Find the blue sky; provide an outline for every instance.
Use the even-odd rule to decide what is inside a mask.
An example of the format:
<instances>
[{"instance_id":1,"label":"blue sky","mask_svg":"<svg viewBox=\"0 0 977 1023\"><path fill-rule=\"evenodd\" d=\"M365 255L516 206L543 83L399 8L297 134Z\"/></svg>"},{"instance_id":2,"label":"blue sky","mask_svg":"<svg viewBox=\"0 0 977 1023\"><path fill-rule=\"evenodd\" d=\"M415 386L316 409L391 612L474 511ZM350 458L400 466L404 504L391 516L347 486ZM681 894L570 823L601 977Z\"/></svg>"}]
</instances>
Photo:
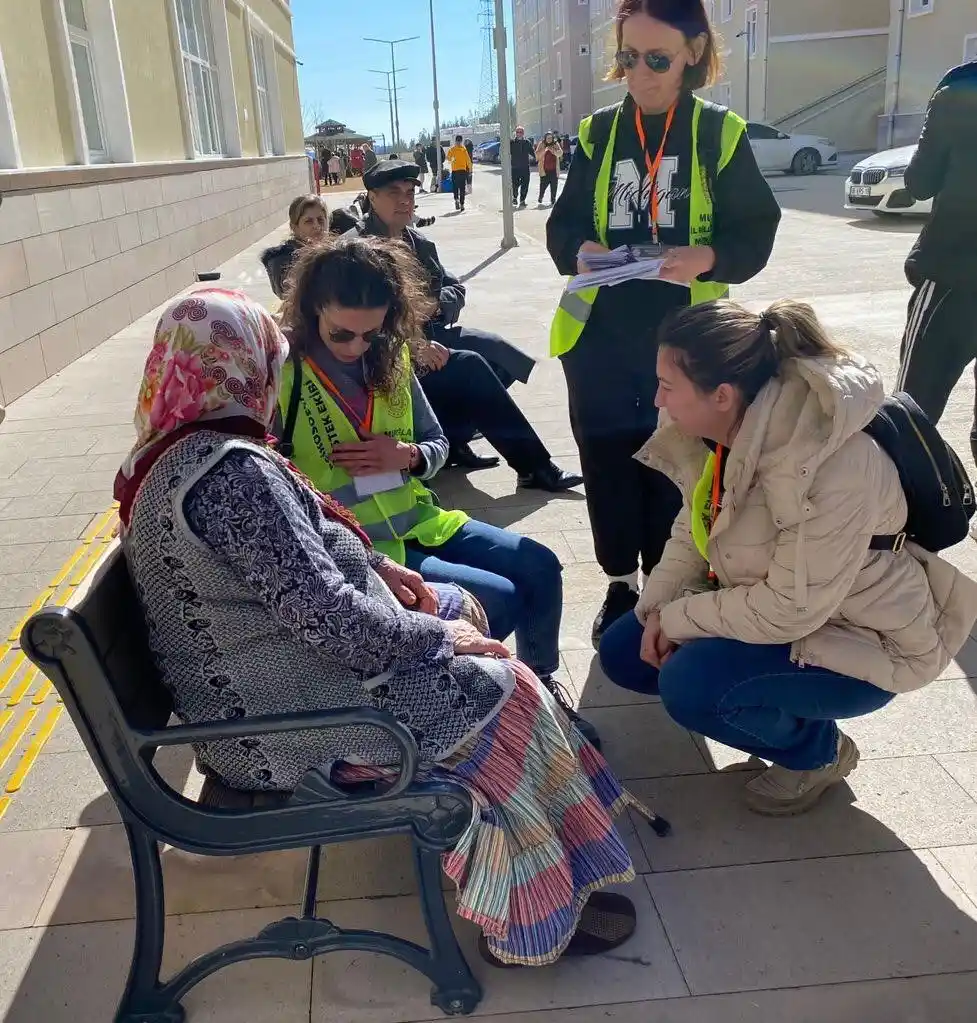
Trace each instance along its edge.
<instances>
[{"instance_id":1,"label":"blue sky","mask_svg":"<svg viewBox=\"0 0 977 1023\"><path fill-rule=\"evenodd\" d=\"M396 46L398 65L408 70L397 78L401 134L406 142L421 130L433 131L432 80L428 0L291 0L295 49L303 65L298 68L300 91L304 107L321 109L324 118L333 118L365 134L390 135L385 76L368 73L369 68L384 69L390 68L390 47L362 41L365 35L389 39L419 35L421 39ZM441 120L463 113L478 106L483 46L478 0L434 0ZM510 95L513 81L512 66L511 2L504 0L505 16L509 27L508 42Z\"/></svg>"}]
</instances>

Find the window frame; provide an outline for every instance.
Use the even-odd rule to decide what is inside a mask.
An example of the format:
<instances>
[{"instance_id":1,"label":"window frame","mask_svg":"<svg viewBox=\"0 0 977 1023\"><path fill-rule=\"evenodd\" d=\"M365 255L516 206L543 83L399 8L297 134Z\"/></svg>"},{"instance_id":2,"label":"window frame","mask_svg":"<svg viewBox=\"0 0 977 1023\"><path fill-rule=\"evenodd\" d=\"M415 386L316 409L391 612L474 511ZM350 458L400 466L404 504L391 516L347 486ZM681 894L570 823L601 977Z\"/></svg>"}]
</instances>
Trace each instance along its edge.
<instances>
[{"instance_id":1,"label":"window frame","mask_svg":"<svg viewBox=\"0 0 977 1023\"><path fill-rule=\"evenodd\" d=\"M552 0L551 7L551 29L552 41L554 44L564 39L566 35L566 27L563 7L564 5L564 0Z\"/></svg>"},{"instance_id":2,"label":"window frame","mask_svg":"<svg viewBox=\"0 0 977 1023\"><path fill-rule=\"evenodd\" d=\"M735 4L734 0L722 0L720 19L721 23L723 23L733 20Z\"/></svg>"},{"instance_id":3,"label":"window frame","mask_svg":"<svg viewBox=\"0 0 977 1023\"><path fill-rule=\"evenodd\" d=\"M267 58L266 37L252 26L249 25L251 53L254 71L254 87L256 99L256 112L259 122L258 139L260 155L265 156L276 155L272 90Z\"/></svg>"},{"instance_id":4,"label":"window frame","mask_svg":"<svg viewBox=\"0 0 977 1023\"><path fill-rule=\"evenodd\" d=\"M963 62L966 63L977 59L977 33L971 33L964 36L963 45Z\"/></svg>"},{"instance_id":5,"label":"window frame","mask_svg":"<svg viewBox=\"0 0 977 1023\"><path fill-rule=\"evenodd\" d=\"M933 13L935 9L936 0L928 0L928 7L922 7L920 5L924 0L909 0L906 13L908 18L914 18L928 15Z\"/></svg>"},{"instance_id":6,"label":"window frame","mask_svg":"<svg viewBox=\"0 0 977 1023\"><path fill-rule=\"evenodd\" d=\"M755 60L759 53L759 12L758 5L754 3L745 8L744 17L744 26L746 33L747 51L747 55L750 60Z\"/></svg>"},{"instance_id":7,"label":"window frame","mask_svg":"<svg viewBox=\"0 0 977 1023\"><path fill-rule=\"evenodd\" d=\"M184 85L194 156L206 159L225 158L228 154L221 93L220 72L215 45L215 28L209 0L173 0ZM203 134L193 72L197 68L202 86L209 86L209 96L205 94L211 108L209 120L209 134L215 137L216 148L205 150L203 146ZM183 14L189 9L199 15L200 25L193 19L194 39L199 42L202 38L207 55L206 59L187 50L190 31Z\"/></svg>"},{"instance_id":8,"label":"window frame","mask_svg":"<svg viewBox=\"0 0 977 1023\"><path fill-rule=\"evenodd\" d=\"M83 28L74 24L69 20L67 0L59 0L67 31L68 57L79 106L78 113L81 121L82 135L89 163L109 163L112 159L109 147L95 55L95 47L89 12L85 0L77 0L85 23ZM88 136L88 126L85 119L85 109L75 51L76 45L84 50L91 90L91 97L97 129L101 143L100 147L93 147Z\"/></svg>"}]
</instances>

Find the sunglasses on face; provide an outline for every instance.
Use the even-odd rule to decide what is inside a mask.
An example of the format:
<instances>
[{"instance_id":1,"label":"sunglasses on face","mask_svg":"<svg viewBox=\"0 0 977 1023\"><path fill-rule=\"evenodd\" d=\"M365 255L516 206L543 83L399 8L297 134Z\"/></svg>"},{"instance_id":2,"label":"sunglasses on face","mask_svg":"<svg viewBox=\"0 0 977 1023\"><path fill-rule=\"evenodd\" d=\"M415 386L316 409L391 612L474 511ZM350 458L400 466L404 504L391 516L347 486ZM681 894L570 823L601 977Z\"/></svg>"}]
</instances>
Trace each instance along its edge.
<instances>
[{"instance_id":1,"label":"sunglasses on face","mask_svg":"<svg viewBox=\"0 0 977 1023\"><path fill-rule=\"evenodd\" d=\"M671 67L675 58L659 51L650 51L642 54L632 48L628 48L620 51L614 56L619 67L626 71L632 71L641 60L653 72L657 74L665 74Z\"/></svg>"},{"instance_id":2,"label":"sunglasses on face","mask_svg":"<svg viewBox=\"0 0 977 1023\"><path fill-rule=\"evenodd\" d=\"M334 343L342 345L349 344L360 338L366 345L371 345L377 342L384 342L388 335L382 327L361 333L354 332L347 329L329 329L329 339Z\"/></svg>"}]
</instances>

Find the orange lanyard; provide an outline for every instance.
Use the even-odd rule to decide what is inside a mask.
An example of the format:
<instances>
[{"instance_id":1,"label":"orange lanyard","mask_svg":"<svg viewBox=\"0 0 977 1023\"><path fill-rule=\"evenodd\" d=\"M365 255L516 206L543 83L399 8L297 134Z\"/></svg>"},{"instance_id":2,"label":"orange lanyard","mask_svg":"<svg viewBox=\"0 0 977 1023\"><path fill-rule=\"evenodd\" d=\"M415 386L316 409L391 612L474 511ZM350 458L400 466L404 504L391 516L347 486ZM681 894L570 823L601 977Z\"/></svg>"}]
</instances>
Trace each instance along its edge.
<instances>
[{"instance_id":1,"label":"orange lanyard","mask_svg":"<svg viewBox=\"0 0 977 1023\"><path fill-rule=\"evenodd\" d=\"M676 104L672 104L667 113L662 140L653 162L648 152L646 137L643 125L640 107L635 103L635 120L637 133L645 159L649 182L650 194L650 216L652 237L653 243L658 244L658 217L659 201L657 183L657 175L661 165L670 128L675 114Z\"/></svg>"},{"instance_id":2,"label":"orange lanyard","mask_svg":"<svg viewBox=\"0 0 977 1023\"><path fill-rule=\"evenodd\" d=\"M372 432L374 405L374 396L372 391L368 391L367 405L365 417L361 418L358 413L347 400L323 370L310 359L306 358L305 362L315 375L321 384L325 387L344 409L354 426L360 431Z\"/></svg>"},{"instance_id":3,"label":"orange lanyard","mask_svg":"<svg viewBox=\"0 0 977 1023\"><path fill-rule=\"evenodd\" d=\"M710 503L709 525L710 534L721 511L722 484L724 449L720 444L716 447ZM708 576L710 582L715 582L717 577L710 564Z\"/></svg>"}]
</instances>

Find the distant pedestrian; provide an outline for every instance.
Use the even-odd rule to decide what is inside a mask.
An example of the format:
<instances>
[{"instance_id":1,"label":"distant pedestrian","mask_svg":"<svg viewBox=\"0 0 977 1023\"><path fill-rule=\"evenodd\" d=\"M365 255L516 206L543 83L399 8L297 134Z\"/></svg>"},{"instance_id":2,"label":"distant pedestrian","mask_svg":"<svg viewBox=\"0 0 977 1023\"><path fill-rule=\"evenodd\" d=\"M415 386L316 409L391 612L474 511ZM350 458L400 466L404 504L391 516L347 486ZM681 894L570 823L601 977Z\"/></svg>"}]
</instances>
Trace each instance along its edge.
<instances>
[{"instance_id":1,"label":"distant pedestrian","mask_svg":"<svg viewBox=\"0 0 977 1023\"><path fill-rule=\"evenodd\" d=\"M455 209L461 211L465 211L466 190L472 171L472 160L464 144L462 135L456 135L455 143L447 153L447 157L451 166L452 178L452 188L454 195Z\"/></svg>"},{"instance_id":2,"label":"distant pedestrian","mask_svg":"<svg viewBox=\"0 0 977 1023\"><path fill-rule=\"evenodd\" d=\"M897 389L909 392L934 424L940 420L951 392L968 363L977 356L977 194L974 190L977 171L977 60L949 71L929 103L923 130L915 153L905 173L905 187L914 200L934 199L933 212L906 260L906 276L915 290L910 302L907 325L903 339ZM971 450L977 462L977 401L971 433Z\"/></svg>"},{"instance_id":3,"label":"distant pedestrian","mask_svg":"<svg viewBox=\"0 0 977 1023\"><path fill-rule=\"evenodd\" d=\"M564 134L561 139L562 156L561 169L565 171L568 170L571 159L571 144L570 135Z\"/></svg>"},{"instance_id":4,"label":"distant pedestrian","mask_svg":"<svg viewBox=\"0 0 977 1023\"><path fill-rule=\"evenodd\" d=\"M559 177L559 163L562 158L562 148L552 132L547 132L541 142L537 145L536 150L540 180L538 204L542 206L545 193L548 187L551 192L550 206L555 204Z\"/></svg>"},{"instance_id":5,"label":"distant pedestrian","mask_svg":"<svg viewBox=\"0 0 977 1023\"><path fill-rule=\"evenodd\" d=\"M364 169L364 153L362 147L356 145L353 149L350 155L350 163L351 173L355 176L362 176Z\"/></svg>"},{"instance_id":6,"label":"distant pedestrian","mask_svg":"<svg viewBox=\"0 0 977 1023\"><path fill-rule=\"evenodd\" d=\"M464 141L464 145L469 155L469 159L473 159L474 147L474 143L470 138Z\"/></svg>"},{"instance_id":7,"label":"distant pedestrian","mask_svg":"<svg viewBox=\"0 0 977 1023\"><path fill-rule=\"evenodd\" d=\"M371 143L369 141L363 144L363 152L364 162L363 169L364 173L368 171L377 164L378 160Z\"/></svg>"},{"instance_id":8,"label":"distant pedestrian","mask_svg":"<svg viewBox=\"0 0 977 1023\"><path fill-rule=\"evenodd\" d=\"M424 180L428 172L428 163L423 146L419 142L415 148L413 154L414 163L419 167L419 190L422 192L426 191L424 184Z\"/></svg>"},{"instance_id":9,"label":"distant pedestrian","mask_svg":"<svg viewBox=\"0 0 977 1023\"><path fill-rule=\"evenodd\" d=\"M342 165L340 158L337 154L333 153L330 157L327 164L328 180L329 185L333 186L337 186L341 183Z\"/></svg>"},{"instance_id":10,"label":"distant pedestrian","mask_svg":"<svg viewBox=\"0 0 977 1023\"><path fill-rule=\"evenodd\" d=\"M531 172L531 164L534 153L534 148L532 144L525 136L525 130L522 126L518 126L515 131L515 137L510 142L510 149L512 176L512 184L513 204L518 204L519 208L525 208L529 188Z\"/></svg>"},{"instance_id":11,"label":"distant pedestrian","mask_svg":"<svg viewBox=\"0 0 977 1023\"><path fill-rule=\"evenodd\" d=\"M439 157L439 148L433 139L425 150L425 156L431 176L430 185L430 192L435 193L440 190L441 170L442 161Z\"/></svg>"}]
</instances>

